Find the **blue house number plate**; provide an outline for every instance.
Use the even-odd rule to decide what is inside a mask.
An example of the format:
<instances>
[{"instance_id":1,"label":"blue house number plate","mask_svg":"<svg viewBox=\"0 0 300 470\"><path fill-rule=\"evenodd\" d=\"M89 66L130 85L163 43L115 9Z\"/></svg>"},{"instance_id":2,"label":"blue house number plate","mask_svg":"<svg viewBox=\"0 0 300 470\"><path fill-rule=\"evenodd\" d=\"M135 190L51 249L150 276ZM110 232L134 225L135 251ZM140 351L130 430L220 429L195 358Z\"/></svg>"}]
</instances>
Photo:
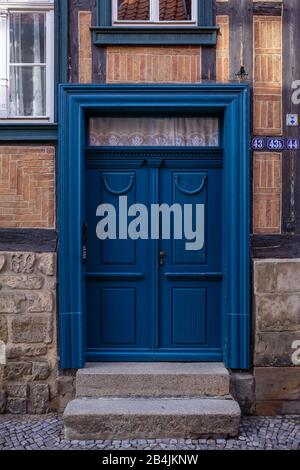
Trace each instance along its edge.
<instances>
[{"instance_id":1,"label":"blue house number plate","mask_svg":"<svg viewBox=\"0 0 300 470\"><path fill-rule=\"evenodd\" d=\"M285 139L281 138L268 138L267 141L267 149L270 150L284 150L285 146Z\"/></svg>"},{"instance_id":2,"label":"blue house number plate","mask_svg":"<svg viewBox=\"0 0 300 470\"><path fill-rule=\"evenodd\" d=\"M258 137L254 137L251 142L251 149L257 151L271 150L272 151L280 151L285 149L290 150L300 150L300 139L290 138L278 138L276 137L272 138Z\"/></svg>"}]
</instances>

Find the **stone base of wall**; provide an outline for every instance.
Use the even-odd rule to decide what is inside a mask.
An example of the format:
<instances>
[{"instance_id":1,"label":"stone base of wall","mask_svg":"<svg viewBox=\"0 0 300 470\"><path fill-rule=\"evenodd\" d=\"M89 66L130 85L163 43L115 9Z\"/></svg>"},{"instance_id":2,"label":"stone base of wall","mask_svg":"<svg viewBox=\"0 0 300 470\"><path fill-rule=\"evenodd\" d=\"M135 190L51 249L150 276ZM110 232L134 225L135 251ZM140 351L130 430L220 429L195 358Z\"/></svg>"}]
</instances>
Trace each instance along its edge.
<instances>
[{"instance_id":1,"label":"stone base of wall","mask_svg":"<svg viewBox=\"0 0 300 470\"><path fill-rule=\"evenodd\" d=\"M231 372L230 381L230 392L233 397L237 400L240 406L241 410L244 415L251 415L255 414L255 383L254 378L252 373L248 372Z\"/></svg>"},{"instance_id":2,"label":"stone base of wall","mask_svg":"<svg viewBox=\"0 0 300 470\"><path fill-rule=\"evenodd\" d=\"M256 414L261 415L300 414L300 368L298 367L293 368L285 367L259 367L254 369L256 404Z\"/></svg>"},{"instance_id":3,"label":"stone base of wall","mask_svg":"<svg viewBox=\"0 0 300 470\"><path fill-rule=\"evenodd\" d=\"M286 414L300 414L300 259L291 260L269 259L267 260L254 260L254 304L255 326L254 369L256 406L256 414L261 415Z\"/></svg>"},{"instance_id":4,"label":"stone base of wall","mask_svg":"<svg viewBox=\"0 0 300 470\"><path fill-rule=\"evenodd\" d=\"M0 253L0 368L0 411L19 414L30 413L34 414L45 413L56 407L57 385L56 387L57 369L56 302L56 258L54 253L10 253Z\"/></svg>"},{"instance_id":5,"label":"stone base of wall","mask_svg":"<svg viewBox=\"0 0 300 470\"><path fill-rule=\"evenodd\" d=\"M7 252L0 254L0 413L37 414L53 411L62 412L75 393L75 371L59 371L58 366L57 345L56 296L56 255L52 253ZM254 367L252 372L231 372L231 393L238 401L244 414L272 415L277 414L300 414L300 260L254 260L254 312L255 328Z\"/></svg>"}]
</instances>

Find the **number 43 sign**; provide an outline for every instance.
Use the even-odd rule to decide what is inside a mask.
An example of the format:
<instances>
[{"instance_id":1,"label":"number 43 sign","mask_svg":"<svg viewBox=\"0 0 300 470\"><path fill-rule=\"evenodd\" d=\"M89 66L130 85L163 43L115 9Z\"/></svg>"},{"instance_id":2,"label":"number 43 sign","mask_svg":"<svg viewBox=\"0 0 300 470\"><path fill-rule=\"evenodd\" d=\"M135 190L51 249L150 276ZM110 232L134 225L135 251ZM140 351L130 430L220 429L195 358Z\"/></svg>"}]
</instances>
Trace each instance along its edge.
<instances>
[{"instance_id":1,"label":"number 43 sign","mask_svg":"<svg viewBox=\"0 0 300 470\"><path fill-rule=\"evenodd\" d=\"M254 137L251 142L251 146L252 150L259 151L269 150L276 151L280 151L285 149L290 150L300 150L300 139L290 138L276 138Z\"/></svg>"}]
</instances>

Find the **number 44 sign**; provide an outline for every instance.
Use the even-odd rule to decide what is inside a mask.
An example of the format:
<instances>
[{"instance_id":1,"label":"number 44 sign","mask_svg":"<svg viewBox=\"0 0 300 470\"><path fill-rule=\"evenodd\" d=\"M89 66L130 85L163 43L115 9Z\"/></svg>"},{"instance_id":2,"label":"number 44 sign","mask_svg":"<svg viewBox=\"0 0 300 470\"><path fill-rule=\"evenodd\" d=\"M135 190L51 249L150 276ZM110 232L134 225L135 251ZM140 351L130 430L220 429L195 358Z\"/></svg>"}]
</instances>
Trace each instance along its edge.
<instances>
[{"instance_id":1,"label":"number 44 sign","mask_svg":"<svg viewBox=\"0 0 300 470\"><path fill-rule=\"evenodd\" d=\"M292 138L288 139L287 138L286 145L287 149L290 150L299 150L300 146L300 142L299 139L295 139Z\"/></svg>"}]
</instances>

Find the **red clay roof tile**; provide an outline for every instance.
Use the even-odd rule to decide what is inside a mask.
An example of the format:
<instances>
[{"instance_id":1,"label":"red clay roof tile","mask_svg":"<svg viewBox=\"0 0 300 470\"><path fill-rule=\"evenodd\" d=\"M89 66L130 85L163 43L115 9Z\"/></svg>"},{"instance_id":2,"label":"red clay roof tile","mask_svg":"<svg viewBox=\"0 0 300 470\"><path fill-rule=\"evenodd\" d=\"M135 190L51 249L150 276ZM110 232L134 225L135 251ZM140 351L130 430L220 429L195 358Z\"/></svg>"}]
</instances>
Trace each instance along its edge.
<instances>
[{"instance_id":1,"label":"red clay roof tile","mask_svg":"<svg viewBox=\"0 0 300 470\"><path fill-rule=\"evenodd\" d=\"M145 21L149 20L150 12L150 0L122 0L119 2L118 17L119 20L136 21ZM180 21L189 20L191 17L191 0L160 0L160 21Z\"/></svg>"}]
</instances>

